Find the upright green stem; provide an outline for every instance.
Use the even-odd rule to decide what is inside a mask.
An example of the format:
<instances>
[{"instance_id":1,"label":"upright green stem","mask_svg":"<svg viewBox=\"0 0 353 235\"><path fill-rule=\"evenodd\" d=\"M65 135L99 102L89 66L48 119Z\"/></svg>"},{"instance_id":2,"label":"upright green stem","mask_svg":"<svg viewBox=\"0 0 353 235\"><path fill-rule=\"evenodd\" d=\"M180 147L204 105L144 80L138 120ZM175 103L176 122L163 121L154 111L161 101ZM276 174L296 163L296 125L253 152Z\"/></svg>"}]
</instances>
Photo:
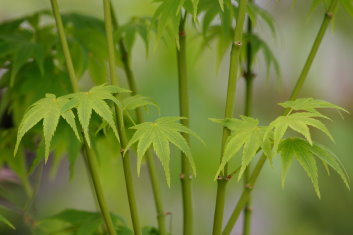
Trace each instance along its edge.
<instances>
[{"instance_id":1,"label":"upright green stem","mask_svg":"<svg viewBox=\"0 0 353 235\"><path fill-rule=\"evenodd\" d=\"M245 103L244 116L250 116L252 111L253 87L253 83L254 75L252 67L253 61L253 54L251 41L249 40L247 44L246 59L246 70L244 76L246 84L245 99ZM245 206L243 211L244 215L243 226L243 235L250 235L252 210L251 205L251 198L249 194L249 198ZM249 184L250 168L251 164L249 164L244 173L244 187ZM253 26L250 17L247 17L247 33L250 35L253 31Z\"/></svg>"},{"instance_id":2,"label":"upright green stem","mask_svg":"<svg viewBox=\"0 0 353 235\"><path fill-rule=\"evenodd\" d=\"M177 48L177 57L178 75L179 97L179 108L180 116L187 118L180 121L185 126L189 127L189 107L188 90L187 69L186 46L185 24L187 17L187 11L181 18L179 25L179 48ZM188 160L185 154L181 153L181 170L180 177L182 189L183 213L183 235L189 235L193 234L193 213L192 190L192 170ZM189 143L189 135L186 133L182 133L187 142Z\"/></svg>"},{"instance_id":3,"label":"upright green stem","mask_svg":"<svg viewBox=\"0 0 353 235\"><path fill-rule=\"evenodd\" d=\"M83 143L83 150L84 148L83 154L87 160L88 170L93 184L96 197L98 201L99 206L107 228L108 233L111 235L116 235L115 229L113 224L111 218L106 202L104 198L103 192L99 177L97 164L95 160L95 156L93 156L91 151L86 143ZM65 59L69 76L71 82L72 88L74 92L78 92L79 90L75 73L68 45L65 34L64 29L57 2L57 0L51 0L51 4L56 23L59 36L64 54Z\"/></svg>"},{"instance_id":4,"label":"upright green stem","mask_svg":"<svg viewBox=\"0 0 353 235\"><path fill-rule=\"evenodd\" d=\"M116 233L115 228L112 222L111 217L103 192L101 183L99 179L99 172L97 160L93 150L88 148L86 143L84 149L86 159L92 179L92 183L93 183L96 194L96 197L99 205L101 209L102 215L106 223L107 229L109 234L115 235Z\"/></svg>"},{"instance_id":5,"label":"upright green stem","mask_svg":"<svg viewBox=\"0 0 353 235\"><path fill-rule=\"evenodd\" d=\"M126 187L127 191L130 210L134 233L136 235L141 235L141 231L138 214L136 199L133 184L132 176L131 171L129 151L128 153L127 151L123 157L123 166L125 178ZM116 71L115 50L113 38L113 32L111 10L111 4L110 0L103 0L104 10L104 15L106 35L107 42L108 48L108 56L110 76L111 83L115 85L118 83ZM128 139L125 131L123 111L120 109L116 108L118 130L120 139L121 150L122 154L128 142Z\"/></svg>"},{"instance_id":6,"label":"upright green stem","mask_svg":"<svg viewBox=\"0 0 353 235\"><path fill-rule=\"evenodd\" d=\"M166 230L166 226L165 219L166 215L164 211L163 203L160 190L157 173L153 156L151 152L147 150L146 154L147 164L153 193L156 209L158 226L160 235L166 235L167 231ZM126 75L129 87L132 92L132 96L137 94L137 87L133 72L131 68L129 55L123 40L121 39L119 42L120 51L121 55L121 59L123 64L124 71ZM144 123L144 118L140 108L138 108L135 112L138 123ZM113 9L111 4L112 17L114 29L118 29L119 25Z\"/></svg>"},{"instance_id":7,"label":"upright green stem","mask_svg":"<svg viewBox=\"0 0 353 235\"><path fill-rule=\"evenodd\" d=\"M239 2L238 13L234 35L234 40L231 51L230 59L228 83L227 95L226 102L225 113L224 118L231 118L233 115L237 83L237 79L239 67L240 54L242 43L243 26L244 24L247 6L247 0L240 0ZM228 180L227 173L227 167L226 165L224 171L218 178L217 192L214 218L213 235L220 235L222 231L222 226L224 209L226 185ZM222 161L224 147L226 140L230 134L229 128L223 128L223 134L221 152L221 156L220 160Z\"/></svg>"},{"instance_id":8,"label":"upright green stem","mask_svg":"<svg viewBox=\"0 0 353 235\"><path fill-rule=\"evenodd\" d=\"M293 100L297 98L300 90L302 87L307 77L307 75L311 67L313 61L317 53L318 49L321 44L324 35L332 18L338 3L338 0L332 0L330 5L325 15L322 23L318 33L312 47L308 57L301 73L290 97L290 100ZM240 212L243 209L249 198L250 190L246 188L244 188L243 192L224 230L222 235L229 235L238 219ZM259 174L266 160L266 156L263 154L256 166L255 169L250 178L250 182L247 186L252 189L255 184ZM288 114L288 110L284 110L284 115Z\"/></svg>"},{"instance_id":9,"label":"upright green stem","mask_svg":"<svg viewBox=\"0 0 353 235\"><path fill-rule=\"evenodd\" d=\"M63 25L58 5L57 0L51 0L51 3L52 9L56 23L59 36L67 67L67 70L72 87L73 91L75 92L79 91L78 84L76 77L72 60L70 52L65 34Z\"/></svg>"}]
</instances>

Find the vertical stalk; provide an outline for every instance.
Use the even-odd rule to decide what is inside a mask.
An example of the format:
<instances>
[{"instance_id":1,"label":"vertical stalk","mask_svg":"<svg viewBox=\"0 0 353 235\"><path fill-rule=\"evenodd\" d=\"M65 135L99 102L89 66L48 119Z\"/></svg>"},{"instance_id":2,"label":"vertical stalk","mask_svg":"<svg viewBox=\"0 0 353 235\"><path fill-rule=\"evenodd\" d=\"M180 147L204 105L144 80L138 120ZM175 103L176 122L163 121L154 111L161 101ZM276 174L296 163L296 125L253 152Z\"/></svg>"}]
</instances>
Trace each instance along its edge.
<instances>
[{"instance_id":1,"label":"vertical stalk","mask_svg":"<svg viewBox=\"0 0 353 235\"><path fill-rule=\"evenodd\" d=\"M103 194L103 190L100 181L98 173L98 169L97 164L95 160L95 156L92 156L92 152L88 147L86 143L83 143L83 150L84 148L83 154L87 160L88 171L90 175L93 184L96 197L104 220L107 228L108 233L111 235L116 235L115 229L111 219L110 213ZM69 76L71 82L72 88L74 92L78 92L79 90L77 81L69 49L65 34L63 25L59 10L57 0L51 0L52 9L56 23L58 32L64 55Z\"/></svg>"},{"instance_id":2,"label":"vertical stalk","mask_svg":"<svg viewBox=\"0 0 353 235\"><path fill-rule=\"evenodd\" d=\"M139 221L137 206L133 183L131 171L130 160L129 152L126 152L125 156L122 157L126 188L127 189L128 199L130 210L133 227L134 233L136 235L141 235L141 231ZM110 0L103 0L104 10L104 17L106 33L106 37L108 48L108 56L110 76L110 80L112 84L117 85L118 81L116 71L115 50L113 38L113 32L111 12L111 4ZM118 131L120 139L121 150L122 154L128 142L128 139L125 131L123 111L120 109L116 108L117 120Z\"/></svg>"},{"instance_id":3,"label":"vertical stalk","mask_svg":"<svg viewBox=\"0 0 353 235\"><path fill-rule=\"evenodd\" d=\"M179 25L179 48L177 48L177 64L178 70L179 104L179 108L180 116L187 118L180 121L184 126L189 127L189 110L188 87L187 73L186 48L186 44L185 25L187 17L187 13L186 11L182 17L181 17ZM180 177L182 189L183 215L183 235L193 235L193 212L192 191L192 187L191 183L192 177L192 170L190 165L185 154L181 153L181 170ZM187 133L183 133L183 136L189 144L189 136Z\"/></svg>"},{"instance_id":4,"label":"vertical stalk","mask_svg":"<svg viewBox=\"0 0 353 235\"><path fill-rule=\"evenodd\" d=\"M90 174L91 172L92 182L96 193L96 197L99 205L101 209L102 215L106 223L107 229L109 234L115 235L116 233L114 226L112 222L110 214L103 192L101 183L99 179L99 172L97 160L93 150L88 148L86 143L84 149L85 154L84 154L86 159L89 170Z\"/></svg>"},{"instance_id":5,"label":"vertical stalk","mask_svg":"<svg viewBox=\"0 0 353 235\"><path fill-rule=\"evenodd\" d=\"M245 104L244 115L246 116L250 116L252 111L253 87L253 83L254 75L252 67L253 61L253 54L251 41L250 40L247 42L246 53L246 70L244 76L246 84L245 100ZM243 227L243 235L250 235L252 210L251 205L251 198L249 194L249 198L245 206L243 212L244 216ZM244 187L249 184L250 170L251 164L249 164L244 173ZM249 35L253 33L253 27L252 22L249 16L247 18L247 32ZM248 0L251 1L253 0Z\"/></svg>"},{"instance_id":6,"label":"vertical stalk","mask_svg":"<svg viewBox=\"0 0 353 235\"><path fill-rule=\"evenodd\" d=\"M302 71L298 79L289 100L293 100L297 98L300 90L302 87L307 77L307 75L310 69L314 59L321 44L324 35L334 14L336 8L339 0L332 0L330 5L328 9L325 14L324 18L318 33L317 34L311 50L305 63ZM249 198L249 195L251 190L255 184L259 174L266 160L266 156L263 154L256 166L255 169L251 175L249 184L244 188L241 196L222 234L223 235L229 235L238 219L240 212L243 209ZM289 110L284 110L284 116L288 113Z\"/></svg>"},{"instance_id":7,"label":"vertical stalk","mask_svg":"<svg viewBox=\"0 0 353 235\"><path fill-rule=\"evenodd\" d=\"M234 35L234 40L231 51L230 59L228 83L227 95L226 102L225 113L224 118L231 118L233 115L237 83L237 79L239 67L240 53L242 44L242 40L243 28L247 6L247 0L240 0L239 3L238 13ZM227 165L226 165L223 173L218 177L217 186L217 192L215 210L214 216L213 235L220 235L222 231L223 214L224 210L226 186L228 180L227 173ZM226 140L230 134L229 128L223 128L223 134L221 152L221 156L220 160L222 161L224 147Z\"/></svg>"},{"instance_id":8,"label":"vertical stalk","mask_svg":"<svg viewBox=\"0 0 353 235\"><path fill-rule=\"evenodd\" d=\"M160 190L157 173L153 156L151 152L147 151L145 155L147 161L147 165L153 193L157 215L157 219L159 232L160 235L166 235L167 231L166 230L166 226L165 219L166 215L164 211L163 203ZM124 71L126 75L128 83L129 88L132 92L132 96L137 94L137 87L133 72L131 68L129 55L123 40L121 39L119 42L119 44ZM135 112L138 123L144 123L144 118L140 108L138 108ZM111 11L114 28L117 30L119 26L118 21L114 13L113 7L111 3Z\"/></svg>"}]
</instances>

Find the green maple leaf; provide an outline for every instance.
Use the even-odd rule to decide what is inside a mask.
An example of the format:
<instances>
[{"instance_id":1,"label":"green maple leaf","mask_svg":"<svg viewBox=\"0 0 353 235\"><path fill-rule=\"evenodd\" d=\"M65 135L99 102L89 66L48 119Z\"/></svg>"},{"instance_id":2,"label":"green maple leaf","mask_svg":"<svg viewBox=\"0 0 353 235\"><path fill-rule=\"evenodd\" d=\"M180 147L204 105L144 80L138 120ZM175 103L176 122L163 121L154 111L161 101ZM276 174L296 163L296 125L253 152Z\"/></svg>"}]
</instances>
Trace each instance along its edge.
<instances>
[{"instance_id":1,"label":"green maple leaf","mask_svg":"<svg viewBox=\"0 0 353 235\"><path fill-rule=\"evenodd\" d=\"M347 113L349 113L347 110L341 107L323 100L316 99L312 98L300 98L292 101L288 101L281 103L279 103L279 105L285 108L298 111L299 110L311 112L316 113L318 113L317 109L333 109Z\"/></svg>"},{"instance_id":2,"label":"green maple leaf","mask_svg":"<svg viewBox=\"0 0 353 235\"><path fill-rule=\"evenodd\" d=\"M310 144L312 144L312 140L310 131L309 127L314 127L326 134L333 142L334 140L332 136L329 131L323 123L316 118L321 118L328 119L327 117L317 112L316 113L308 112L299 112L297 113L292 113L285 116L281 116L277 118L272 122L270 124L264 136L265 139L272 135L274 143L273 144L273 153L272 155L277 153L278 147L281 140L285 134L288 129L289 128L303 135Z\"/></svg>"},{"instance_id":3,"label":"green maple leaf","mask_svg":"<svg viewBox=\"0 0 353 235\"><path fill-rule=\"evenodd\" d=\"M63 108L70 99L63 97L57 97L52 94L47 94L45 98L41 99L33 104L29 108L25 114L19 126L16 144L14 152L15 156L22 138L29 130L42 120L43 120L43 128L45 144L45 157L46 162L49 154L51 140L56 130L60 117L62 117L70 126L74 132L77 138L80 140L75 121L75 116L71 110L67 110L63 111Z\"/></svg>"},{"instance_id":4,"label":"green maple leaf","mask_svg":"<svg viewBox=\"0 0 353 235\"><path fill-rule=\"evenodd\" d=\"M329 166L339 174L344 182L348 189L350 188L349 183L348 176L342 164L335 155L322 145L309 143L307 140L300 138L293 137L295 138L289 138L282 141L279 147L279 151L281 155L282 163L282 186L284 186L285 181L288 170L292 162L293 158L296 158L299 163L306 172L310 179L313 185L317 195L320 199L320 194L318 182L318 171L315 157L319 158L323 162L325 167Z\"/></svg>"},{"instance_id":5,"label":"green maple leaf","mask_svg":"<svg viewBox=\"0 0 353 235\"><path fill-rule=\"evenodd\" d=\"M114 120L112 111L106 101L109 100L113 102L117 105L121 107L120 102L112 95L119 93L126 93L130 91L123 89L116 86L108 85L103 84L103 85L93 87L89 91L85 92L78 92L64 96L71 99L66 103L62 110L70 110L74 108L77 110L78 118L83 130L84 135L88 146L91 146L89 134L89 126L91 117L93 111L99 115L103 120L107 122L112 129L117 139L119 140L118 134Z\"/></svg>"},{"instance_id":6,"label":"green maple leaf","mask_svg":"<svg viewBox=\"0 0 353 235\"><path fill-rule=\"evenodd\" d=\"M193 160L190 148L182 133L185 133L193 135L197 137L195 133L188 128L177 122L184 118L178 117L162 117L152 122L145 122L132 127L130 128L136 130L136 131L130 140L126 148L129 149L134 143L138 142L137 147L137 159L138 157L137 166L138 174L140 174L140 170L143 157L147 150L152 146L157 156L161 162L164 169L167 182L168 186L170 186L170 171L169 167L170 157L170 143L174 145L183 152L189 161L192 168L194 174L196 175L196 171L195 164Z\"/></svg>"},{"instance_id":7,"label":"green maple leaf","mask_svg":"<svg viewBox=\"0 0 353 235\"><path fill-rule=\"evenodd\" d=\"M266 127L259 126L259 121L256 119L251 117L241 116L241 119L234 119L236 118L222 120L218 120L212 119L214 121L222 124L226 127L232 131L232 133L227 140L224 148L222 160L215 177L216 180L218 176L224 168L227 163L243 148L242 158L242 162L238 178L239 181L246 168L251 161L255 156L257 152L260 148L267 148L263 146L267 144L267 140L264 140L264 135Z\"/></svg>"}]
</instances>

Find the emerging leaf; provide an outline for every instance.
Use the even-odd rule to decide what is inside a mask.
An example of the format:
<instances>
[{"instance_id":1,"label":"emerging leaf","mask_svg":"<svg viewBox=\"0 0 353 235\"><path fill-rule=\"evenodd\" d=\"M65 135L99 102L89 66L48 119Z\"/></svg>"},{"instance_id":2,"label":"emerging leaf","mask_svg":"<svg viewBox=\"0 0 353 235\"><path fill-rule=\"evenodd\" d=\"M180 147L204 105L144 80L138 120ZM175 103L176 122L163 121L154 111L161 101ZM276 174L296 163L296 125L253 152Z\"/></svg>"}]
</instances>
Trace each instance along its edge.
<instances>
[{"instance_id":1,"label":"emerging leaf","mask_svg":"<svg viewBox=\"0 0 353 235\"><path fill-rule=\"evenodd\" d=\"M49 154L50 144L58 124L61 117L68 123L74 132L77 138L80 140L75 121L75 116L71 110L63 110L63 108L70 99L63 97L57 97L52 94L47 94L46 97L38 101L29 107L28 111L25 114L20 124L18 131L16 144L14 154L16 155L17 150L20 142L23 136L34 126L43 119L43 128L45 144L45 159L47 160Z\"/></svg>"},{"instance_id":2,"label":"emerging leaf","mask_svg":"<svg viewBox=\"0 0 353 235\"><path fill-rule=\"evenodd\" d=\"M114 121L113 114L109 106L106 102L106 100L113 101L116 105L121 106L119 102L113 95L113 94L130 92L129 91L115 86L103 84L92 88L87 92L78 92L65 96L72 99L64 105L63 110L68 110L76 108L77 110L79 121L83 129L83 132L88 145L91 146L90 142L89 133L89 125L92 113L94 111L104 120L105 120L112 129L117 139L119 140L118 133Z\"/></svg>"},{"instance_id":3,"label":"emerging leaf","mask_svg":"<svg viewBox=\"0 0 353 235\"><path fill-rule=\"evenodd\" d=\"M170 186L170 171L169 167L170 155L170 142L183 152L188 159L191 165L194 174L196 175L196 170L189 145L181 133L185 133L193 135L197 137L195 133L188 128L177 122L183 118L179 117L162 117L153 122L148 122L142 123L130 128L137 130L134 134L125 149L129 149L134 143L138 142L137 149L137 155L138 159L137 166L138 174L139 174L143 157L147 150L152 146L157 156L161 162L164 169L168 186Z\"/></svg>"},{"instance_id":4,"label":"emerging leaf","mask_svg":"<svg viewBox=\"0 0 353 235\"><path fill-rule=\"evenodd\" d=\"M242 116L241 115L241 119L237 119L213 120L222 124L226 127L232 131L232 133L227 140L224 148L222 160L215 177L216 180L218 176L224 168L227 163L239 152L241 148L243 148L242 163L239 174L238 179L239 180L244 172L246 168L251 161L255 156L259 149L263 147L267 141L264 141L264 135L266 127L259 126L259 120L250 117Z\"/></svg>"},{"instance_id":5,"label":"emerging leaf","mask_svg":"<svg viewBox=\"0 0 353 235\"><path fill-rule=\"evenodd\" d=\"M318 171L315 156L321 160L325 164L329 166L339 174L346 185L349 189L349 183L347 174L343 166L334 154L321 145L315 144L311 144L306 140L299 138L293 137L295 138L289 138L282 141L279 147L279 151L281 155L282 163L282 186L284 186L285 181L288 170L292 162L293 158L296 158L299 163L304 169L311 180L317 195L320 199L320 193L318 183Z\"/></svg>"}]
</instances>

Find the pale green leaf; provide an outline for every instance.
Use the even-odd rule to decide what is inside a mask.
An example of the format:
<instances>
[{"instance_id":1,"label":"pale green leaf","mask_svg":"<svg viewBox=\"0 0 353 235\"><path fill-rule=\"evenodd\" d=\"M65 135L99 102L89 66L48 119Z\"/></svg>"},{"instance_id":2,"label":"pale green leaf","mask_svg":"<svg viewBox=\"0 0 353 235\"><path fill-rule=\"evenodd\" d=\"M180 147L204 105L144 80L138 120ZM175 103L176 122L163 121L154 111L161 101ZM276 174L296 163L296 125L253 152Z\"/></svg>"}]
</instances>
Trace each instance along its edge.
<instances>
[{"instance_id":1,"label":"pale green leaf","mask_svg":"<svg viewBox=\"0 0 353 235\"><path fill-rule=\"evenodd\" d=\"M348 175L343 165L336 156L336 155L329 150L324 146L317 144L312 145L314 146L308 147L311 152L329 166L338 173L344 182L348 189L350 189L349 180Z\"/></svg>"},{"instance_id":2,"label":"pale green leaf","mask_svg":"<svg viewBox=\"0 0 353 235\"><path fill-rule=\"evenodd\" d=\"M89 135L89 128L90 120L92 115L92 111L95 111L103 120L107 122L112 129L117 139L119 140L119 138L115 123L113 118L113 114L111 110L106 101L111 101L121 107L120 103L113 95L113 94L130 92L129 91L115 86L107 85L102 85L93 87L89 91L85 92L78 92L65 96L72 99L64 105L63 110L70 110L76 108L77 110L79 121L82 127L85 138L89 147L91 145Z\"/></svg>"},{"instance_id":3,"label":"pale green leaf","mask_svg":"<svg viewBox=\"0 0 353 235\"><path fill-rule=\"evenodd\" d=\"M73 130L77 138L79 139L79 136L74 118L74 113L70 110L63 110L63 108L69 101L69 99L65 97L57 97L52 94L47 94L46 97L38 101L29 107L22 120L19 126L14 154L16 155L17 150L23 136L34 126L43 119L43 128L45 144L45 159L47 160L49 154L50 146L51 141L57 127L60 117L63 117Z\"/></svg>"},{"instance_id":4,"label":"pale green leaf","mask_svg":"<svg viewBox=\"0 0 353 235\"><path fill-rule=\"evenodd\" d=\"M311 98L299 98L299 99L287 101L279 104L282 107L294 110L302 110L310 112L313 112L318 113L317 109L333 109L338 111L342 111L348 113L349 113L347 110L341 107L331 103L322 100Z\"/></svg>"},{"instance_id":5,"label":"pale green leaf","mask_svg":"<svg viewBox=\"0 0 353 235\"><path fill-rule=\"evenodd\" d=\"M316 194L320 199L320 193L318 183L318 171L316 161L312 153L307 150L307 146L312 146L302 139L296 138L290 138L285 140L281 144L279 149L282 155L282 159L286 159L286 161L282 161L284 175L282 175L282 180L283 184L289 166L292 161L287 159L294 156L310 178L315 190Z\"/></svg>"},{"instance_id":6,"label":"pale green leaf","mask_svg":"<svg viewBox=\"0 0 353 235\"><path fill-rule=\"evenodd\" d=\"M241 119L234 119L236 118L222 120L210 119L221 124L232 131L232 134L228 138L225 144L222 160L215 177L216 180L218 176L223 170L225 166L241 149L243 146L242 163L238 177L238 181L240 179L246 168L251 161L255 156L259 149L263 146L264 140L265 127L261 127L258 120L250 117L242 116Z\"/></svg>"},{"instance_id":7,"label":"pale green leaf","mask_svg":"<svg viewBox=\"0 0 353 235\"><path fill-rule=\"evenodd\" d=\"M144 155L150 147L154 150L164 169L168 186L170 186L170 169L169 165L170 159L170 144L172 144L182 151L185 155L189 161L192 167L194 175L196 175L196 171L194 162L192 158L190 147L185 139L181 134L182 133L197 135L186 127L178 122L183 118L177 117L162 117L152 122L146 122L136 125L130 128L136 130L134 134L126 147L127 151L133 144L137 143L137 156L138 160L137 165L138 174L140 171L141 163Z\"/></svg>"}]
</instances>

